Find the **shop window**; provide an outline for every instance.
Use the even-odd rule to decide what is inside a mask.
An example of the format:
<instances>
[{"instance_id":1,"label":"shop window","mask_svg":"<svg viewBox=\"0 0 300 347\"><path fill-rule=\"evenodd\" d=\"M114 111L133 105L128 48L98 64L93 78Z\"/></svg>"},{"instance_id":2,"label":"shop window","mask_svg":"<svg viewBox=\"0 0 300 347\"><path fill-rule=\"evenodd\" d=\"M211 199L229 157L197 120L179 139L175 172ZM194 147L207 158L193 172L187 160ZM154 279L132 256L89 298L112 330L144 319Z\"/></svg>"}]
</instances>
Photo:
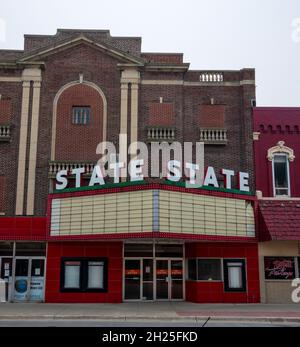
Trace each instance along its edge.
<instances>
[{"instance_id":1,"label":"shop window","mask_svg":"<svg viewBox=\"0 0 300 347\"><path fill-rule=\"evenodd\" d=\"M1 241L0 244L0 256L13 256L13 242L3 241Z\"/></svg>"},{"instance_id":2,"label":"shop window","mask_svg":"<svg viewBox=\"0 0 300 347\"><path fill-rule=\"evenodd\" d=\"M80 272L81 262L79 261L66 261L64 264L64 288L67 289L79 289L80 287Z\"/></svg>"},{"instance_id":3,"label":"shop window","mask_svg":"<svg viewBox=\"0 0 300 347\"><path fill-rule=\"evenodd\" d=\"M197 266L198 264L197 274L198 280L211 281L211 280L218 281L222 280L221 269L221 260L219 259L198 259Z\"/></svg>"},{"instance_id":4,"label":"shop window","mask_svg":"<svg viewBox=\"0 0 300 347\"><path fill-rule=\"evenodd\" d=\"M155 256L158 257L166 257L175 258L177 257L182 258L183 256L183 245L181 244L156 244L155 251Z\"/></svg>"},{"instance_id":5,"label":"shop window","mask_svg":"<svg viewBox=\"0 0 300 347\"><path fill-rule=\"evenodd\" d=\"M73 106L72 109L72 124L79 125L86 125L90 124L91 118L91 110L89 106Z\"/></svg>"},{"instance_id":6,"label":"shop window","mask_svg":"<svg viewBox=\"0 0 300 347\"><path fill-rule=\"evenodd\" d=\"M221 259L189 259L188 262L188 279L190 280L209 281L222 281L222 273L221 269L222 269Z\"/></svg>"},{"instance_id":7,"label":"shop window","mask_svg":"<svg viewBox=\"0 0 300 347\"><path fill-rule=\"evenodd\" d=\"M88 288L91 289L101 289L103 288L104 276L103 278L104 270L104 262L102 261L90 261L92 262L88 262Z\"/></svg>"},{"instance_id":8,"label":"shop window","mask_svg":"<svg viewBox=\"0 0 300 347\"><path fill-rule=\"evenodd\" d=\"M34 242L17 242L16 245L16 256L46 256L46 243Z\"/></svg>"},{"instance_id":9,"label":"shop window","mask_svg":"<svg viewBox=\"0 0 300 347\"><path fill-rule=\"evenodd\" d=\"M125 243L124 248L124 257L153 257L153 244L151 243L146 244L136 243Z\"/></svg>"},{"instance_id":10,"label":"shop window","mask_svg":"<svg viewBox=\"0 0 300 347\"><path fill-rule=\"evenodd\" d=\"M295 261L294 257L265 257L264 259L265 277L266 280L290 280L295 278Z\"/></svg>"},{"instance_id":11,"label":"shop window","mask_svg":"<svg viewBox=\"0 0 300 347\"><path fill-rule=\"evenodd\" d=\"M242 292L246 291L246 283L245 264L245 260L241 259L227 259L223 261L224 265L224 285L225 291L231 291Z\"/></svg>"},{"instance_id":12,"label":"shop window","mask_svg":"<svg viewBox=\"0 0 300 347\"><path fill-rule=\"evenodd\" d=\"M289 171L289 165L288 158L286 154L275 154L273 158L272 164L273 170L273 182L274 196L290 196L290 192Z\"/></svg>"},{"instance_id":13,"label":"shop window","mask_svg":"<svg viewBox=\"0 0 300 347\"><path fill-rule=\"evenodd\" d=\"M61 279L61 292L107 292L107 258L62 258Z\"/></svg>"}]
</instances>

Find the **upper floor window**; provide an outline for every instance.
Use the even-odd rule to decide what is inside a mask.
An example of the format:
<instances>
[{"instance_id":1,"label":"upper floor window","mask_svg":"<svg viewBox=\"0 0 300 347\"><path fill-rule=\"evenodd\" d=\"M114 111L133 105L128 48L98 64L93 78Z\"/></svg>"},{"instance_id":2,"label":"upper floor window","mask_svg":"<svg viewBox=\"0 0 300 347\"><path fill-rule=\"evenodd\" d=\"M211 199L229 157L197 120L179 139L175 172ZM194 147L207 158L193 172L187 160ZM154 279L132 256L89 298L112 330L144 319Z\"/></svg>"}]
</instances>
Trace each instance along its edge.
<instances>
[{"instance_id":1,"label":"upper floor window","mask_svg":"<svg viewBox=\"0 0 300 347\"><path fill-rule=\"evenodd\" d=\"M90 123L91 117L91 110L89 106L73 106L72 109L72 124L79 125L87 125Z\"/></svg>"},{"instance_id":2,"label":"upper floor window","mask_svg":"<svg viewBox=\"0 0 300 347\"><path fill-rule=\"evenodd\" d=\"M290 196L290 189L289 168L289 163L288 158L286 154L278 153L273 156L273 160L272 164L273 168L273 182L274 196Z\"/></svg>"}]
</instances>

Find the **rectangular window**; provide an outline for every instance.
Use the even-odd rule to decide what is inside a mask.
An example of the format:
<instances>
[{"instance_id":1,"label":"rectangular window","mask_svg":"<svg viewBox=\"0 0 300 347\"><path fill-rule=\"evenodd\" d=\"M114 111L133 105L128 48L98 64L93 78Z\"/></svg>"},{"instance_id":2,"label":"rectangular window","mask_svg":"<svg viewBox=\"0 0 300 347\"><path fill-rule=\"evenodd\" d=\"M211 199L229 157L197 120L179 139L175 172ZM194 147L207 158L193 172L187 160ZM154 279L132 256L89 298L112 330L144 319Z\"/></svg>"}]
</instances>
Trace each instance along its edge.
<instances>
[{"instance_id":1,"label":"rectangular window","mask_svg":"<svg viewBox=\"0 0 300 347\"><path fill-rule=\"evenodd\" d=\"M280 196L284 195L288 196L290 195L289 180L289 172L288 160L286 155L274 155L273 164L273 170L274 190L275 196Z\"/></svg>"},{"instance_id":2,"label":"rectangular window","mask_svg":"<svg viewBox=\"0 0 300 347\"><path fill-rule=\"evenodd\" d=\"M188 262L188 280L210 281L222 281L222 274L221 267L222 269L221 259L212 259L206 258L208 259L189 259Z\"/></svg>"},{"instance_id":3,"label":"rectangular window","mask_svg":"<svg viewBox=\"0 0 300 347\"><path fill-rule=\"evenodd\" d=\"M210 281L215 280L213 281L218 281L222 280L221 271L221 260L219 259L198 259L198 280Z\"/></svg>"},{"instance_id":4,"label":"rectangular window","mask_svg":"<svg viewBox=\"0 0 300 347\"><path fill-rule=\"evenodd\" d=\"M107 258L62 258L61 279L61 292L107 292Z\"/></svg>"},{"instance_id":5,"label":"rectangular window","mask_svg":"<svg viewBox=\"0 0 300 347\"><path fill-rule=\"evenodd\" d=\"M295 278L295 261L294 257L265 257L264 259L265 275L265 279L276 280L290 280Z\"/></svg>"},{"instance_id":6,"label":"rectangular window","mask_svg":"<svg viewBox=\"0 0 300 347\"><path fill-rule=\"evenodd\" d=\"M67 289L73 288L74 289L79 289L80 287L80 272L81 262L79 261L66 261L64 265L64 288Z\"/></svg>"},{"instance_id":7,"label":"rectangular window","mask_svg":"<svg viewBox=\"0 0 300 347\"><path fill-rule=\"evenodd\" d=\"M91 110L89 106L73 106L72 109L72 124L79 125L86 125L90 124L91 116Z\"/></svg>"},{"instance_id":8,"label":"rectangular window","mask_svg":"<svg viewBox=\"0 0 300 347\"><path fill-rule=\"evenodd\" d=\"M104 271L104 263L103 261L101 262L88 262L88 288L91 289L101 289L103 288L103 284L104 276L103 277Z\"/></svg>"},{"instance_id":9,"label":"rectangular window","mask_svg":"<svg viewBox=\"0 0 300 347\"><path fill-rule=\"evenodd\" d=\"M225 291L233 291L242 292L246 291L246 281L245 264L245 260L241 259L227 259L225 260L224 261L224 285Z\"/></svg>"}]
</instances>

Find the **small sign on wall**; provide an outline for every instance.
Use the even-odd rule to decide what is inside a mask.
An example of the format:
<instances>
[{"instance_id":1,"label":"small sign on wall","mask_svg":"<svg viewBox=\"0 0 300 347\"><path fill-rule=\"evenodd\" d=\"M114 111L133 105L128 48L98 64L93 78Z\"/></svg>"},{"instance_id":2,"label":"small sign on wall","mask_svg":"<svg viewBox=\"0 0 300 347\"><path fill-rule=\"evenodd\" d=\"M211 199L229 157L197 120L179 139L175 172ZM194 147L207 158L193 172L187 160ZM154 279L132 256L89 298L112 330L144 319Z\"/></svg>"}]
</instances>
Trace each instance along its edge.
<instances>
[{"instance_id":1,"label":"small sign on wall","mask_svg":"<svg viewBox=\"0 0 300 347\"><path fill-rule=\"evenodd\" d=\"M265 279L276 280L291 280L295 278L295 262L294 257L265 257L264 261L265 265Z\"/></svg>"}]
</instances>

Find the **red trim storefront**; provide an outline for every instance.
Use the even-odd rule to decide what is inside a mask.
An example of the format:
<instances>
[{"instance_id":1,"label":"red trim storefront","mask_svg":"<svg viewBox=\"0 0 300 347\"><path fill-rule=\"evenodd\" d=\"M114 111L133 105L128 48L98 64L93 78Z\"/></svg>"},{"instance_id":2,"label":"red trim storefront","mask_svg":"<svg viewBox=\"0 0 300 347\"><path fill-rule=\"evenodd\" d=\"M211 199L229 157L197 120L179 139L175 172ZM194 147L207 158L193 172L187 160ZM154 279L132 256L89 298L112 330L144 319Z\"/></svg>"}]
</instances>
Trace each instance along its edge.
<instances>
[{"instance_id":1,"label":"red trim storefront","mask_svg":"<svg viewBox=\"0 0 300 347\"><path fill-rule=\"evenodd\" d=\"M1 218L0 236L2 240L11 240L42 241L47 243L45 282L45 301L53 303L57 302L64 303L106 303L119 303L124 301L125 273L125 256L124 249L127 243L135 244L182 244L182 268L183 300L200 303L253 303L260 302L258 264L258 249L256 236L247 237L241 236L177 232L151 231L146 231L130 233L117 233L66 235L51 235L51 204L54 199L74 198L128 192L154 190L160 190L164 192L188 193L217 198L228 198L246 200L252 204L256 223L256 201L253 196L237 194L232 192L198 189L188 189L176 186L157 184L147 184L103 189L75 191L49 195L47 218L30 217L22 218ZM63 291L62 286L62 260L67 259L84 261L84 259L95 260L106 259L107 284L105 290L92 292L86 291ZM243 263L245 282L242 290L230 290L226 289L225 267L230 261L234 263L238 260ZM198 262L200 260L212 260L220 264L219 277L203 279L191 278L189 266L192 261ZM156 270L155 264L151 272ZM140 258L145 258L141 253ZM156 259L154 254L153 263Z\"/></svg>"}]
</instances>

